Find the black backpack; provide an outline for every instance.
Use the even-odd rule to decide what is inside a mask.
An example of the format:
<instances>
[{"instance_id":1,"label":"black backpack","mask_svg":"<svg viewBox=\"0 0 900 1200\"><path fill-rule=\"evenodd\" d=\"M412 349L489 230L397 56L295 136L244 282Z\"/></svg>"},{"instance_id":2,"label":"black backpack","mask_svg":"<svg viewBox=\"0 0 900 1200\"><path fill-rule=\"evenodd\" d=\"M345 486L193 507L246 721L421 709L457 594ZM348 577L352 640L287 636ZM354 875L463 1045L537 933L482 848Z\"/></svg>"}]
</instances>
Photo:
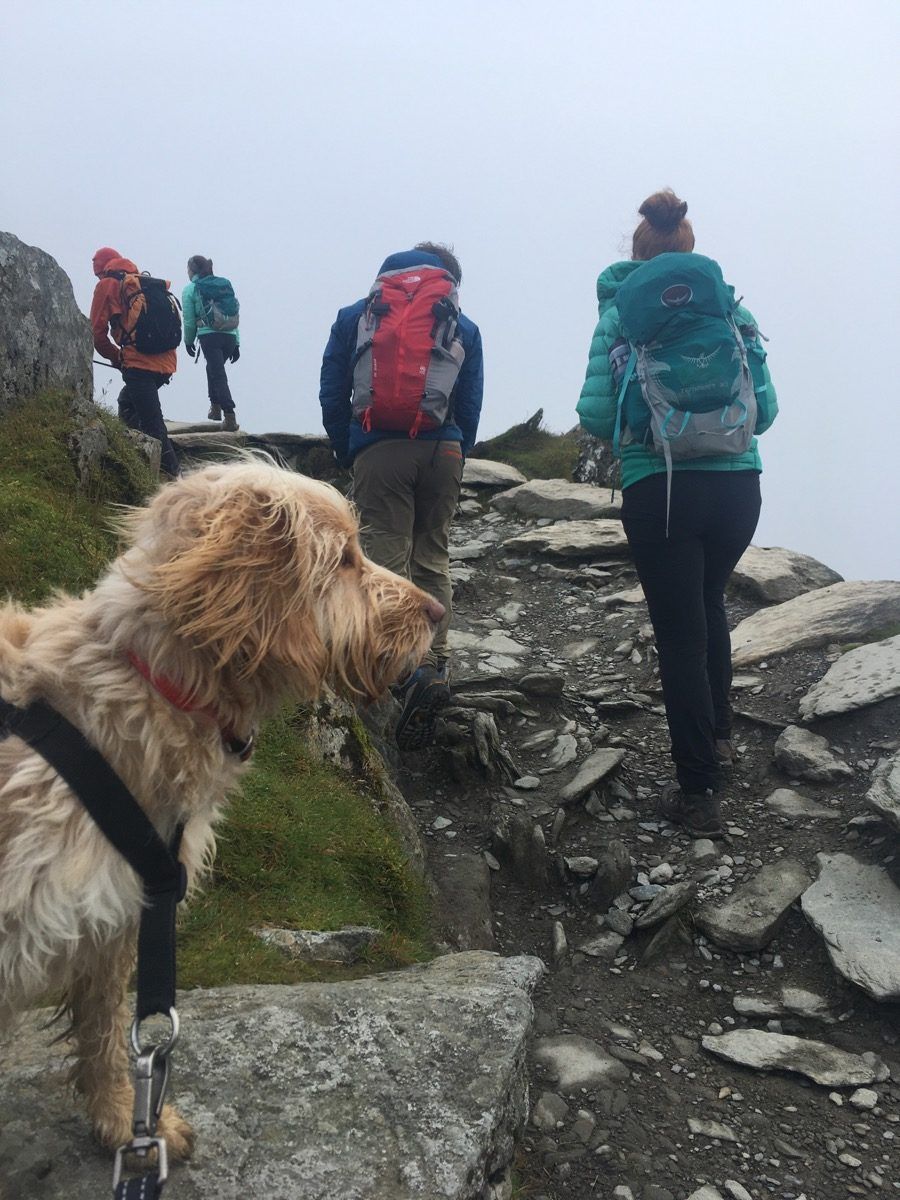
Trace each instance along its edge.
<instances>
[{"instance_id":1,"label":"black backpack","mask_svg":"<svg viewBox=\"0 0 900 1200\"><path fill-rule=\"evenodd\" d=\"M169 290L166 280L154 278L145 273L110 272L113 276L121 280L121 293L123 312L121 319L122 344L130 346L142 354L155 355L175 349L180 345L182 333L179 301Z\"/></svg>"}]
</instances>

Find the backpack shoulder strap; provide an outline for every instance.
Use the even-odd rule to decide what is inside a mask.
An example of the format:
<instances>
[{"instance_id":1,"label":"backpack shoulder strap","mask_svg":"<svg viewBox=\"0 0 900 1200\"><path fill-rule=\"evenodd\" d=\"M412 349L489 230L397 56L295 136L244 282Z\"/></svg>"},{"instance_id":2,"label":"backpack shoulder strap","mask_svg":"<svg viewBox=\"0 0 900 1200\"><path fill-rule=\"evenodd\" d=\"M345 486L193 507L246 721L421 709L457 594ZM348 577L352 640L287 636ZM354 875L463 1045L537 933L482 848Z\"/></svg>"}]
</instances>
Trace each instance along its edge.
<instances>
[{"instance_id":1,"label":"backpack shoulder strap","mask_svg":"<svg viewBox=\"0 0 900 1200\"><path fill-rule=\"evenodd\" d=\"M619 392L618 398L613 440L613 452L616 457L621 457L621 429L623 408L626 391L635 371L637 360L637 352L633 346L626 366Z\"/></svg>"},{"instance_id":2,"label":"backpack shoulder strap","mask_svg":"<svg viewBox=\"0 0 900 1200\"><path fill-rule=\"evenodd\" d=\"M149 902L140 922L138 978L138 1020L154 1013L168 1013L175 1003L175 959L174 936L175 908L187 890L184 867L176 858L182 830L177 831L172 848L168 848L119 776L77 728L49 705L39 700L21 709L0 699L0 738L11 735L21 738L59 774L85 807L106 838L143 880Z\"/></svg>"}]
</instances>

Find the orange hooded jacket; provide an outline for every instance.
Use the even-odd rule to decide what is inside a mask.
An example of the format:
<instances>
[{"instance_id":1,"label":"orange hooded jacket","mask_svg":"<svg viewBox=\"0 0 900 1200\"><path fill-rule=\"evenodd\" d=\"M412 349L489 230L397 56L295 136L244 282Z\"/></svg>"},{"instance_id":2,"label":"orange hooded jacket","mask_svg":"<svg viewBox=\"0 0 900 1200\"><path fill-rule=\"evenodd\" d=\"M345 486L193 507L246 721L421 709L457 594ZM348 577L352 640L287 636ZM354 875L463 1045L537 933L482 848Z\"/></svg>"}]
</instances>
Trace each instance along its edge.
<instances>
[{"instance_id":1,"label":"orange hooded jacket","mask_svg":"<svg viewBox=\"0 0 900 1200\"><path fill-rule=\"evenodd\" d=\"M121 281L109 273L116 272L138 273L136 264L107 248L96 253L93 260L94 270L99 277L93 296L90 315L94 345L97 352L118 367L134 368L166 375L173 375L178 367L175 349L156 355L142 354L130 345L121 346L122 331L121 320L124 313L121 294Z\"/></svg>"}]
</instances>

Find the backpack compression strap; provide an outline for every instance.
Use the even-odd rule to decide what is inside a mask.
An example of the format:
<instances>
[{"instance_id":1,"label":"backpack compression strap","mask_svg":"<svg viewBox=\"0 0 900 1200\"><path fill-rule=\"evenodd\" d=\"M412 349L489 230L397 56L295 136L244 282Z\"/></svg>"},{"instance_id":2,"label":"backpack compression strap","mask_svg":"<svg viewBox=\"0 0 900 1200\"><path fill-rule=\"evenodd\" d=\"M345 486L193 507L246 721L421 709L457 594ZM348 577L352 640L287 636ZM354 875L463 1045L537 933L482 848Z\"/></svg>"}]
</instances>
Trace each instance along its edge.
<instances>
[{"instance_id":1,"label":"backpack compression strap","mask_svg":"<svg viewBox=\"0 0 900 1200\"><path fill-rule=\"evenodd\" d=\"M73 725L48 704L37 700L22 710L0 699L0 737L16 735L47 761L75 793L105 836L143 880L148 903L142 911L138 947L137 1022L155 1013L167 1015L175 1005L175 910L186 891L186 872L177 857L182 832L180 828L168 848L125 785L100 754Z\"/></svg>"}]
</instances>

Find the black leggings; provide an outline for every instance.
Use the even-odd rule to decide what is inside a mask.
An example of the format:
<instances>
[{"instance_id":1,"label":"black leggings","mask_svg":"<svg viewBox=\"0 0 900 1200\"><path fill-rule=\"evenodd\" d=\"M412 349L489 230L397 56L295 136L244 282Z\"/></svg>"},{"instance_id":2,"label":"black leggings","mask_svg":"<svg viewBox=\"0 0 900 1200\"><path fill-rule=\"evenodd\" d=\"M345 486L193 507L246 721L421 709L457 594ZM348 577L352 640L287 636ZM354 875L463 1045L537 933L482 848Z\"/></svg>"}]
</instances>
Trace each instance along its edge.
<instances>
[{"instance_id":1,"label":"black leggings","mask_svg":"<svg viewBox=\"0 0 900 1200\"><path fill-rule=\"evenodd\" d=\"M623 490L622 522L646 598L655 635L673 759L680 788L691 794L721 787L721 769L716 759L715 740L731 737L732 713L729 697L732 678L730 638L723 593L732 571L753 537L761 508L759 474L755 471L676 471L673 475L669 534L666 538L666 477L664 472L647 477Z\"/></svg>"},{"instance_id":2,"label":"black leggings","mask_svg":"<svg viewBox=\"0 0 900 1200\"><path fill-rule=\"evenodd\" d=\"M198 340L206 361L206 368L209 402L225 411L234 411L235 406L232 398L225 368L225 362L229 359L235 348L235 337L232 333L220 332L199 335Z\"/></svg>"},{"instance_id":3,"label":"black leggings","mask_svg":"<svg viewBox=\"0 0 900 1200\"><path fill-rule=\"evenodd\" d=\"M124 386L118 397L118 412L120 417L128 426L160 441L161 447L161 469L174 479L179 473L179 462L168 436L159 400L159 387L169 382L170 376L141 369L125 367L122 371Z\"/></svg>"}]
</instances>

